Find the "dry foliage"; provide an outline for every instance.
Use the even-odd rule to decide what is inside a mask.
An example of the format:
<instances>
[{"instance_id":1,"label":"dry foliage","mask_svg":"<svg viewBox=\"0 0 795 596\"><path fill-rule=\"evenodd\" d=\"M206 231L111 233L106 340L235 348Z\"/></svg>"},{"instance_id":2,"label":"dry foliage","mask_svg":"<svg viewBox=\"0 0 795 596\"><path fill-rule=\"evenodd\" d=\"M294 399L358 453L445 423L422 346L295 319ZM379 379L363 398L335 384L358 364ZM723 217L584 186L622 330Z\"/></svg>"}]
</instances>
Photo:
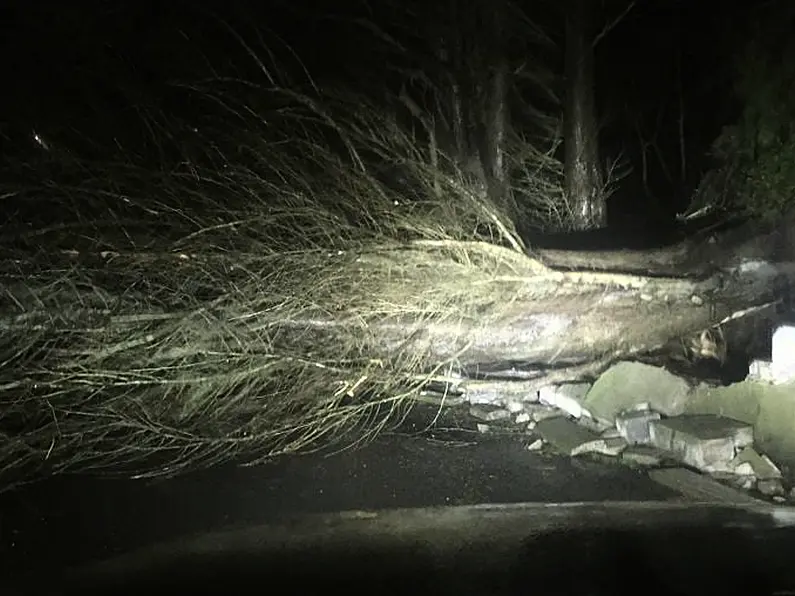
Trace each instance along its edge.
<instances>
[{"instance_id":1,"label":"dry foliage","mask_svg":"<svg viewBox=\"0 0 795 596\"><path fill-rule=\"evenodd\" d=\"M493 281L507 271L528 272L524 250L510 220L467 183L453 163L433 170L421 143L403 131L389 114L359 97L324 94L303 95L287 90L219 82L192 90L220 107L218 118L200 128L160 125L165 152L179 152L175 165L155 167L123 151L92 162L49 144L42 160L13 167L0 193L17 211L3 226L0 307L0 484L6 488L40 474L86 471L132 475L167 475L228 460L256 462L293 452L361 441L401 418L425 376L450 363L431 362L422 354L396 347L388 361L368 357L374 321L413 325L419 334L427 320L470 320L510 302L513 286ZM527 149L524 167L549 186L560 168L547 154ZM403 173L400 182L382 165L388 164Z\"/></svg>"}]
</instances>

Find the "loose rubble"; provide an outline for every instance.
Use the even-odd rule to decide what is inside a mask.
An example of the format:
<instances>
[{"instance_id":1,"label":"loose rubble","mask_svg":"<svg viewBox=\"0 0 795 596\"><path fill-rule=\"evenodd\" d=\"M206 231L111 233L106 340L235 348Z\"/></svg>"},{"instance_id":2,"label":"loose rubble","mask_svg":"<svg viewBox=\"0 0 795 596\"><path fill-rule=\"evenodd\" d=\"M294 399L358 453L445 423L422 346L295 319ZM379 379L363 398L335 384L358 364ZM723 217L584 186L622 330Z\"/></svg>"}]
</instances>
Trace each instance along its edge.
<instances>
[{"instance_id":1,"label":"loose rubble","mask_svg":"<svg viewBox=\"0 0 795 596\"><path fill-rule=\"evenodd\" d=\"M585 414L590 415L585 412L582 403L583 399L589 390L591 385L585 383L567 384L544 387L537 394L541 403L558 409L577 419L581 418Z\"/></svg>"},{"instance_id":2,"label":"loose rubble","mask_svg":"<svg viewBox=\"0 0 795 596\"><path fill-rule=\"evenodd\" d=\"M491 422L510 419L513 415L509 410L500 408L494 409L490 409L480 406L473 406L470 410L470 415L471 415L478 420L485 422Z\"/></svg>"},{"instance_id":3,"label":"loose rubble","mask_svg":"<svg viewBox=\"0 0 795 596\"><path fill-rule=\"evenodd\" d=\"M688 496L738 502L759 502L750 492L776 502L795 502L795 488L789 487L780 469L755 443L754 425L722 415L686 413L688 401L696 389L704 391L703 384L696 388L664 369L635 362L621 362L608 369L594 384L578 383L554 385L535 391L514 391L490 402L483 399L489 392L484 385L477 388L470 412L482 433L507 425L517 427L532 439L527 446L528 451L549 450L575 457L591 454L613 457L628 466L649 470L649 476ZM748 382L783 383L795 381L795 328L788 328L774 336L774 358L773 362L755 361L750 365Z\"/></svg>"},{"instance_id":4,"label":"loose rubble","mask_svg":"<svg viewBox=\"0 0 795 596\"><path fill-rule=\"evenodd\" d=\"M700 470L711 471L728 471L738 450L753 445L753 430L751 426L730 419L707 415L685 415L674 418L655 420L650 423L650 445L673 454L682 462Z\"/></svg>"},{"instance_id":5,"label":"loose rubble","mask_svg":"<svg viewBox=\"0 0 795 596\"><path fill-rule=\"evenodd\" d=\"M630 410L619 414L616 418L616 429L627 442L632 445L651 444L651 422L660 420L661 416L659 412L656 412L648 408L648 404L643 403L643 409Z\"/></svg>"},{"instance_id":6,"label":"loose rubble","mask_svg":"<svg viewBox=\"0 0 795 596\"><path fill-rule=\"evenodd\" d=\"M583 406L596 418L604 420L612 424L620 413L634 409L641 403L647 403L649 408L665 416L676 416L684 413L689 400L690 386L685 380L661 368L638 362L619 362L603 373L592 386L583 400Z\"/></svg>"},{"instance_id":7,"label":"loose rubble","mask_svg":"<svg viewBox=\"0 0 795 596\"><path fill-rule=\"evenodd\" d=\"M774 331L772 339L772 345L771 370L773 382L783 383L795 378L795 341L795 326L791 325L781 325Z\"/></svg>"},{"instance_id":8,"label":"loose rubble","mask_svg":"<svg viewBox=\"0 0 795 596\"><path fill-rule=\"evenodd\" d=\"M666 460L667 456L665 452L647 445L633 445L625 449L621 455L622 461L627 464L634 467L655 467L659 466Z\"/></svg>"},{"instance_id":9,"label":"loose rubble","mask_svg":"<svg viewBox=\"0 0 795 596\"><path fill-rule=\"evenodd\" d=\"M740 451L732 461L731 466L735 473L739 473L740 468L744 466L749 470L752 475L761 480L782 479L782 473L767 456L756 452L753 447L749 446Z\"/></svg>"},{"instance_id":10,"label":"loose rubble","mask_svg":"<svg viewBox=\"0 0 795 596\"><path fill-rule=\"evenodd\" d=\"M568 418L560 416L538 422L535 428L535 433L558 452L573 456L589 450L594 444L600 440L599 436Z\"/></svg>"}]
</instances>

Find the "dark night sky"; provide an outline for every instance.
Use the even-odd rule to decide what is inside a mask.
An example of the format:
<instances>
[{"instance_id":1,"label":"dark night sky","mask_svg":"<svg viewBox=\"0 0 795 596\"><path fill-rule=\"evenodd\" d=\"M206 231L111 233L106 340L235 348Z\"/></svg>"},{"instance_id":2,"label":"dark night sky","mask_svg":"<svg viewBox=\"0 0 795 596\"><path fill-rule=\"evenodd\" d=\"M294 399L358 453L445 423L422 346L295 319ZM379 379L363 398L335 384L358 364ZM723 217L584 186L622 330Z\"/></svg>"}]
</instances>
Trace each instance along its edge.
<instances>
[{"instance_id":1,"label":"dark night sky","mask_svg":"<svg viewBox=\"0 0 795 596\"><path fill-rule=\"evenodd\" d=\"M607 130L605 135L609 147L616 147L632 138L632 119L641 114L650 130L662 110L659 140L669 154L676 152L678 139L677 129L680 75L685 112L686 140L692 151L697 175L699 163L697 156L704 153L723 126L737 118L738 107L732 96L733 60L744 36L746 23L757 2L725 3L708 0L655 0L638 2L635 9L614 28L597 50L597 94L603 118L617 126Z\"/></svg>"},{"instance_id":2,"label":"dark night sky","mask_svg":"<svg viewBox=\"0 0 795 596\"><path fill-rule=\"evenodd\" d=\"M314 77L336 79L343 73L349 84L376 89L385 64L369 31L334 18L328 4L318 0L255 2L206 2L200 5L181 1L117 1L44 2L33 0L6 0L0 18L6 31L1 36L4 117L3 131L33 125L56 130L68 126L80 129L110 126L103 110L123 111L130 98L160 96L163 81L206 76L209 65L245 77L257 77L256 66L220 21L219 16L257 47L267 44L279 63L296 65L293 50ZM633 118L639 114L649 126L664 107L659 141L669 153L676 150L677 63L682 65L688 141L693 157L703 154L722 126L737 115L731 96L731 61L750 13L763 2L726 3L715 0L640 0L597 47L597 98L605 125L601 134L606 158L623 151L633 158ZM560 4L550 3L554 10L539 13L537 19L548 24L550 36L560 42ZM607 14L620 14L622 0L607 0ZM174 110L187 108L180 95L166 99ZM344 4L347 11L362 14L364 2ZM682 193L682 189L666 188L661 178L659 193ZM379 2L369 5L378 19ZM707 163L694 158L695 171Z\"/></svg>"}]
</instances>

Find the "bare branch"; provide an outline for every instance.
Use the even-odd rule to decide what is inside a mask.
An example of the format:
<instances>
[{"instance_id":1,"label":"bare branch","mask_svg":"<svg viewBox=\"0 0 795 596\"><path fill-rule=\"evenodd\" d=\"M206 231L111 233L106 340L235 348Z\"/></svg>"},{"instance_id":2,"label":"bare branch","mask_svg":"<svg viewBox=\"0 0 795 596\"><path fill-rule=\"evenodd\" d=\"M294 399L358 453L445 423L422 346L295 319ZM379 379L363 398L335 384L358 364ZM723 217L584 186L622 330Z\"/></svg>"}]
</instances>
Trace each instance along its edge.
<instances>
[{"instance_id":1,"label":"bare branch","mask_svg":"<svg viewBox=\"0 0 795 596\"><path fill-rule=\"evenodd\" d=\"M628 3L622 12L607 23L599 33L595 37L592 43L594 49L602 39L624 19L635 6L636 2L633 0L632 2Z\"/></svg>"}]
</instances>

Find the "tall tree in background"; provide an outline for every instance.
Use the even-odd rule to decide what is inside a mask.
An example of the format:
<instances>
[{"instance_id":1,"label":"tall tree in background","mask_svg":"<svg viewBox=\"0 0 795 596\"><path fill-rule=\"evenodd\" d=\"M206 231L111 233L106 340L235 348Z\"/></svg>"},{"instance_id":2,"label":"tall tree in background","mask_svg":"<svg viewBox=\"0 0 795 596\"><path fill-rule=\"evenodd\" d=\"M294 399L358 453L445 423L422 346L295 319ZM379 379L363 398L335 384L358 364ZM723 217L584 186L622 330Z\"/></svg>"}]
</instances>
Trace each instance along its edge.
<instances>
[{"instance_id":1,"label":"tall tree in background","mask_svg":"<svg viewBox=\"0 0 795 596\"><path fill-rule=\"evenodd\" d=\"M507 98L510 83L507 50L507 39L509 34L506 23L508 16L506 2L496 2L489 6L488 16L490 28L489 43L487 50L488 60L487 81L484 100L484 123L480 150L481 158L487 181L489 197L496 205L505 206L507 201L508 184L506 166L506 156L509 121L509 110Z\"/></svg>"},{"instance_id":2,"label":"tall tree in background","mask_svg":"<svg viewBox=\"0 0 795 596\"><path fill-rule=\"evenodd\" d=\"M602 191L603 186L599 165L598 131L594 92L594 4L592 0L568 0L565 31L565 58L566 92L564 120L565 173L565 191L575 229L584 229L605 226L607 222L606 197Z\"/></svg>"}]
</instances>

